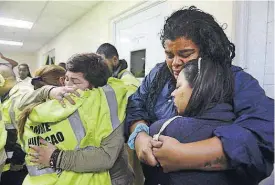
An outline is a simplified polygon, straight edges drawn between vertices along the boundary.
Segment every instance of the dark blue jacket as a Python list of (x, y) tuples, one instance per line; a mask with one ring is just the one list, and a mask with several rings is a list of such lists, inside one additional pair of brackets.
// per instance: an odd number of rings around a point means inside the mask
[[(219, 126), (214, 130), (213, 134), (221, 139), (224, 150), (229, 160), (231, 167), (237, 169), (239, 174), (254, 179), (254, 182), (258, 182), (270, 175), (273, 169), (274, 155), (274, 100), (267, 97), (264, 91), (259, 85), (258, 81), (239, 67), (232, 66), (235, 81), (234, 98), (234, 104), (233, 108), (236, 119), (232, 125)], [(150, 90), (150, 85), (156, 74), (163, 64), (164, 63), (157, 65), (145, 78), (136, 93), (135, 93), (129, 98), (125, 128), (125, 133), (126, 139), (129, 135), (129, 129), (133, 121), (142, 120), (147, 120), (150, 124), (158, 120), (171, 118), (176, 115), (176, 110), (173, 103), (171, 100), (171, 93), (174, 89), (175, 85), (170, 81), (167, 82), (159, 96), (155, 108), (156, 120), (149, 117), (146, 108), (147, 95)]]
[[(176, 139), (182, 143), (187, 143), (199, 141), (207, 139), (213, 137), (213, 132), (217, 127), (232, 124), (235, 117), (232, 106), (224, 103), (225, 104), (219, 104), (212, 108), (204, 112), (201, 116), (194, 118), (187, 117), (183, 117), (177, 118), (170, 123), (162, 133), (164, 135), (172, 137)], [(250, 179), (243, 179), (243, 177), (238, 175), (236, 170), (216, 171), (187, 170), (179, 171), (166, 174), (162, 173), (162, 169), (157, 169), (157, 167), (144, 166), (144, 170), (149, 172), (150, 176), (146, 180), (146, 184), (155, 185), (161, 184), (180, 185), (184, 182), (184, 184), (189, 185), (252, 185), (256, 183), (250, 182)], [(158, 132), (163, 124), (167, 119), (157, 121), (150, 126), (150, 135), (152, 136)]]

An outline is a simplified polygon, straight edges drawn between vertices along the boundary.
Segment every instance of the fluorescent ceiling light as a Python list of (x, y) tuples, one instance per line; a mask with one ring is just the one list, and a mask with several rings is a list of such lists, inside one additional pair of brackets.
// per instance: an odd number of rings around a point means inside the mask
[(4, 40), (0, 40), (0, 44), (7, 45), (21, 46), (24, 44), (22, 42), (10, 41)]
[(27, 29), (31, 29), (33, 25), (33, 23), (31, 22), (19, 20), (6, 18), (0, 17), (0, 25), (11, 27), (14, 27)]

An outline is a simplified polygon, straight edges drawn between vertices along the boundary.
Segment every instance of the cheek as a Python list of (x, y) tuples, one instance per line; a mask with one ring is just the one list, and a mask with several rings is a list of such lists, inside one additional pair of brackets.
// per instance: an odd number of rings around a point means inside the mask
[(64, 82), (65, 86), (68, 86), (69, 82), (70, 81), (65, 80)]
[(90, 85), (88, 82), (84, 82), (84, 83), (77, 85), (78, 88), (82, 90), (84, 90), (89, 89)]
[(173, 59), (170, 59), (166, 57), (166, 63), (169, 69), (173, 69), (172, 68)]
[(188, 88), (185, 93), (185, 102), (186, 106), (187, 106), (190, 100), (192, 93), (192, 89), (190, 88)]

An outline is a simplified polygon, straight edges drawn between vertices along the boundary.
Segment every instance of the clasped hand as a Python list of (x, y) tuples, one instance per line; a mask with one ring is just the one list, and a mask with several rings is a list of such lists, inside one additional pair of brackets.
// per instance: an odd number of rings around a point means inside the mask
[(178, 151), (180, 150), (181, 145), (179, 141), (171, 137), (161, 135), (158, 141), (153, 140), (153, 138), (145, 133), (143, 132), (142, 132), (137, 135), (137, 137), (135, 141), (135, 147), (137, 155), (140, 161), (148, 165), (152, 166), (156, 166), (159, 164), (163, 169), (163, 171), (167, 173), (167, 172), (176, 171), (180, 170), (180, 155)]

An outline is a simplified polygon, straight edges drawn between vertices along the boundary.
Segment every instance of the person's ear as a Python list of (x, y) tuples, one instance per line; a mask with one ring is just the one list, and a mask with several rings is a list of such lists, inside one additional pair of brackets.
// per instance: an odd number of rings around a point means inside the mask
[(117, 66), (119, 61), (118, 57), (117, 56), (113, 56), (112, 59), (115, 66)]
[(65, 77), (60, 77), (59, 80), (60, 85), (61, 83), (61, 86), (65, 86)]

